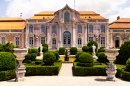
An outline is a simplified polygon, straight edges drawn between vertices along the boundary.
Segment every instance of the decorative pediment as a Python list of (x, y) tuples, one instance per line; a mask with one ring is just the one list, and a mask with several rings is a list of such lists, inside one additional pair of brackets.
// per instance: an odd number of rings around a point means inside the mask
[(29, 33), (28, 35), (29, 37), (33, 37), (34, 35), (34, 33)]
[(56, 37), (56, 33), (53, 33), (52, 36), (54, 39)]
[(43, 31), (40, 35), (40, 37), (42, 37), (46, 36), (46, 35)]
[(20, 37), (20, 35), (19, 34), (15, 34), (14, 37)]
[(68, 29), (70, 25), (68, 24), (64, 24), (64, 26), (68, 31)]
[(89, 33), (88, 36), (89, 37), (94, 37), (94, 34), (93, 33)]
[(82, 37), (82, 33), (78, 33), (78, 37), (81, 38)]
[(107, 35), (105, 33), (101, 33), (100, 36), (101, 37), (103, 37)]

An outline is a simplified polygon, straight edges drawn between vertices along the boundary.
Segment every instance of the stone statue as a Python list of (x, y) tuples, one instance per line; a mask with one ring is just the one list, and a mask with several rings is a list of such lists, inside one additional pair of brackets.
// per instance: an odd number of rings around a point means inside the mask
[(94, 47), (94, 43), (92, 47), (93, 49), (93, 53), (92, 53), (94, 60), (97, 60), (98, 58), (96, 55), (95, 51), (96, 47), (95, 45)]
[(69, 53), (67, 49), (66, 50), (65, 57), (65, 61), (69, 61)]
[(43, 53), (42, 50), (43, 48), (42, 43), (40, 46), (40, 55), (44, 54)]

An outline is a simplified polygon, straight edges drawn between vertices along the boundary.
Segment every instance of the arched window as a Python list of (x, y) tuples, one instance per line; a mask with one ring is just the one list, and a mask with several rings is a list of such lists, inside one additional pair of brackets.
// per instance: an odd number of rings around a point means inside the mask
[(89, 33), (93, 33), (93, 26), (91, 24), (89, 27)]
[(80, 24), (78, 27), (78, 31), (76, 32), (81, 33), (82, 33), (82, 26)]
[(43, 24), (41, 27), (41, 33), (45, 33), (45, 26)]
[(33, 25), (30, 25), (29, 28), (29, 33), (33, 33)]
[(54, 24), (52, 27), (52, 33), (55, 33), (56, 35), (56, 26)]
[(70, 20), (70, 16), (69, 12), (65, 12), (64, 15), (64, 22), (69, 22)]
[(101, 27), (101, 33), (105, 33), (105, 26), (103, 24)]

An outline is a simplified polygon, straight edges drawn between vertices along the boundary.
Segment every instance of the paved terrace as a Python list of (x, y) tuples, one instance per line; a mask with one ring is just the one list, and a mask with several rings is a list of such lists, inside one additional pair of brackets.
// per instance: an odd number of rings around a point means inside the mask
[(78, 76), (73, 76), (72, 69), (73, 63), (64, 63), (63, 62), (62, 67), (58, 76), (32, 76), (26, 77), (25, 76), (26, 80), (22, 82), (14, 82), (14, 79), (8, 81), (4, 81), (0, 82), (0, 86), (130, 86), (130, 82), (124, 81), (120, 79), (117, 78), (116, 82), (110, 81), (106, 81), (106, 77), (104, 76), (82, 76), (78, 77), (80, 76), (76, 77)]

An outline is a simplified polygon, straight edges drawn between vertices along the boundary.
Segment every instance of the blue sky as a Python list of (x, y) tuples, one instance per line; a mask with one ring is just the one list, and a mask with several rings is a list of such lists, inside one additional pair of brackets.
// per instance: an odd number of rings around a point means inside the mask
[[(21, 12), (23, 14), (22, 18), (25, 19), (32, 17), (33, 15), (42, 11), (56, 11), (62, 8), (67, 4), (72, 8), (74, 8), (74, 0), (0, 0), (0, 17), (19, 17)], [(130, 0), (75, 0), (75, 7), (77, 11), (94, 11), (104, 17), (109, 19), (109, 22), (112, 22), (116, 20), (118, 15), (119, 16), (122, 18), (130, 18)]]

